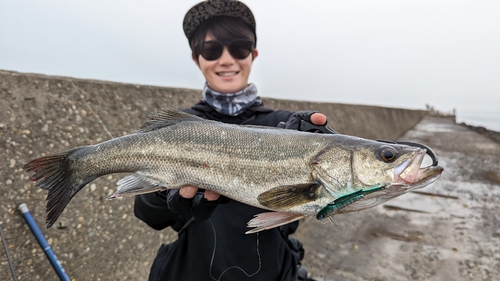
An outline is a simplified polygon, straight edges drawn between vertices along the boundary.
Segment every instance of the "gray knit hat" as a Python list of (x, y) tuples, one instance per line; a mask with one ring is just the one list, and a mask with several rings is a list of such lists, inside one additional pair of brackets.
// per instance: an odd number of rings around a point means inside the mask
[(183, 21), (183, 28), (185, 34), (189, 41), (197, 28), (206, 20), (215, 16), (228, 16), (240, 18), (250, 25), (254, 34), (256, 34), (256, 25), (254, 17), (250, 9), (244, 3), (234, 0), (208, 0), (197, 4), (190, 9), (186, 14)]

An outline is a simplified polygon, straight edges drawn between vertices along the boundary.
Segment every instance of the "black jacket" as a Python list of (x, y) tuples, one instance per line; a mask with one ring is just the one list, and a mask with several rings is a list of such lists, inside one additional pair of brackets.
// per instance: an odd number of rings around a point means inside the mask
[[(263, 231), (257, 234), (244, 234), (248, 229), (245, 224), (256, 215), (267, 211), (231, 200), (226, 204), (220, 204), (209, 219), (205, 221), (198, 221), (171, 213), (167, 208), (164, 192), (157, 192), (136, 196), (134, 211), (136, 216), (153, 228), (159, 230), (170, 226), (179, 233), (179, 239), (170, 244), (161, 246), (151, 269), (149, 280), (161, 281), (172, 280), (239, 280), (297, 280), (297, 267), (303, 255), (299, 242), (288, 239), (288, 234), (293, 233), (298, 225), (297, 221), (284, 227)], [(220, 114), (207, 104), (202, 101), (191, 108), (183, 111), (207, 119), (220, 121), (225, 123), (270, 126), (276, 127), (280, 121), (286, 122), (292, 113), (287, 111), (274, 111), (259, 104), (252, 106), (239, 116), (233, 117)]]

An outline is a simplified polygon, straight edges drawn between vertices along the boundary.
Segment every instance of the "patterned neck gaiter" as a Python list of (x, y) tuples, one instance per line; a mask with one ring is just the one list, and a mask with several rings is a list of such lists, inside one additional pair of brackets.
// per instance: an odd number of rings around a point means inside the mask
[(250, 83), (246, 88), (239, 92), (232, 94), (221, 94), (210, 89), (206, 83), (202, 93), (203, 100), (211, 106), (218, 112), (225, 115), (232, 116), (237, 116), (253, 105), (255, 102), (260, 103), (261, 101), (260, 97), (257, 96), (257, 89), (254, 84)]

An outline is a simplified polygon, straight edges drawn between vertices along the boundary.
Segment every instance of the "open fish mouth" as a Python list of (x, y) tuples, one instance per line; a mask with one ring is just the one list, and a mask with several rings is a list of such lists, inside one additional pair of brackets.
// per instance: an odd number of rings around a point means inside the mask
[[(437, 165), (437, 161), (434, 157), (434, 152), (430, 151), (430, 152), (426, 149), (419, 149), (414, 157), (411, 158), (397, 166), (394, 170), (393, 180), (392, 185), (397, 185), (418, 188), (419, 186), (426, 185), (434, 181), (439, 177), (443, 170), (443, 168)], [(422, 164), (426, 155), (430, 155), (434, 163), (430, 166), (422, 167)]]
[[(393, 180), (390, 186), (412, 187), (417, 186), (422, 187), (435, 181), (440, 176), (444, 169), (438, 165), (438, 159), (436, 154), (429, 146), (419, 143), (404, 141), (398, 141), (376, 140), (379, 142), (394, 144), (405, 145), (410, 146), (417, 149), (415, 156), (400, 164), (394, 169)], [(432, 164), (426, 167), (421, 167), (426, 155), (427, 155), (431, 158)]]

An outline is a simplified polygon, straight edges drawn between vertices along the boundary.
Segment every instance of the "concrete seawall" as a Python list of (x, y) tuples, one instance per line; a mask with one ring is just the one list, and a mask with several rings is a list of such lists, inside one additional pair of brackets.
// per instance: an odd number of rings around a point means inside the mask
[[(125, 84), (21, 73), (0, 70), (0, 147), (3, 152), (0, 156), (2, 167), (0, 171), (0, 219), (15, 266), (19, 280), (55, 280), (55, 275), (44, 255), (17, 210), (19, 203), (26, 203), (68, 273), (77, 280), (145, 280), (155, 253), (160, 243), (175, 240), (176, 233), (170, 230), (155, 232), (133, 216), (131, 198), (109, 201), (104, 200), (114, 191), (119, 175), (113, 175), (97, 180), (72, 200), (56, 225), (50, 229), (45, 229), (45, 202), (46, 192), (35, 187), (21, 168), (30, 159), (84, 145), (92, 144), (135, 131), (154, 108), (186, 108), (200, 99), (200, 90), (181, 89)], [(398, 139), (425, 117), (426, 111), (355, 105), (280, 100), (264, 98), (265, 105), (271, 108), (293, 110), (315, 109), (327, 115), (330, 126), (340, 133), (375, 139)], [(0, 250), (0, 280), (10, 280), (10, 274), (5, 256)]]
[[(1, 109), (28, 109), (32, 113), (50, 119), (51, 115), (45, 116), (48, 109), (57, 111), (61, 105), (60, 111), (74, 106), (77, 111), (86, 110), (93, 118), (98, 116), (104, 123), (109, 122), (110, 126), (109, 130), (116, 130), (113, 123), (118, 123), (121, 127), (119, 131), (127, 130), (134, 131), (153, 109), (166, 108), (176, 108), (180, 109), (189, 107), (201, 99), (200, 90), (185, 89), (126, 84), (102, 81), (88, 80), (65, 77), (60, 77), (21, 73), (0, 70), (0, 93), (2, 97)], [(284, 100), (263, 98), (265, 105), (272, 108), (294, 111), (312, 109), (322, 112), (328, 117), (330, 126), (340, 133), (368, 138), (379, 138), (394, 139), (402, 135), (420, 121), (427, 112), (422, 110), (413, 110), (371, 106)], [(88, 118), (82, 122), (95, 122), (95, 120)], [(98, 114), (90, 114), (90, 107)], [(120, 122), (122, 118), (126, 123)]]

